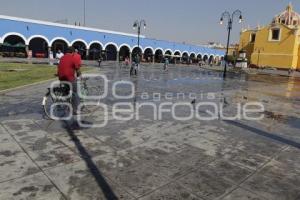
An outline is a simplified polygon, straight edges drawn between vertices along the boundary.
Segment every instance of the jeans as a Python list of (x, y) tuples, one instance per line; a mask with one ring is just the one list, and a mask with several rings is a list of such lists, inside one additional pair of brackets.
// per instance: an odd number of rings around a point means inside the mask
[(71, 81), (72, 87), (72, 97), (71, 101), (73, 110), (73, 114), (77, 114), (79, 103), (80, 105), (80, 99), (78, 93), (77, 82), (75, 79), (72, 83)]

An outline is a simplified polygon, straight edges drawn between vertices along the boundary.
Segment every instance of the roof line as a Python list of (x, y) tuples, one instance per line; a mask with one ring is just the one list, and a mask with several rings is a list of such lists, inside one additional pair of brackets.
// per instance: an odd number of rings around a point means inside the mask
[[(0, 15), (1, 20), (2, 19), (5, 19), (15, 21), (25, 22), (30, 23), (40, 24), (44, 25), (60, 27), (67, 28), (71, 28), (75, 29), (91, 31), (104, 33), (117, 34), (121, 35), (134, 37), (138, 37), (136, 34), (124, 33), (125, 32), (111, 31), (102, 29), (86, 27), (72, 25), (66, 24), (57, 23), (45, 21), (39, 20), (30, 19), (26, 18), (15, 17), (3, 15)], [(142, 34), (140, 37), (145, 38), (144, 34), (143, 36)]]
[(206, 46), (197, 44), (185, 43), (178, 42), (174, 41), (172, 41), (161, 39), (151, 38), (147, 37), (146, 39), (154, 40), (159, 41), (173, 43), (180, 45), (191, 46), (195, 47), (208, 48)]

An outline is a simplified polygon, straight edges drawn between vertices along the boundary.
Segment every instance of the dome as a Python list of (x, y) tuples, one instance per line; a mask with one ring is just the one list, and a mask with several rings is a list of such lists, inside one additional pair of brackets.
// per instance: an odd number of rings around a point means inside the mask
[(273, 23), (277, 23), (284, 24), (290, 26), (299, 26), (300, 24), (300, 15), (296, 12), (293, 10), (293, 6), (290, 4), (289, 4), (286, 9), (285, 11), (284, 11), (280, 14), (274, 18)]

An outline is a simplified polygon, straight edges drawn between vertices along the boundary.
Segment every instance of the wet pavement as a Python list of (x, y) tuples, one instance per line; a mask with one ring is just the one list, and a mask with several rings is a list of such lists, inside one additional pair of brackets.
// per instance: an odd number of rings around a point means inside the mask
[[(99, 101), (108, 107), (108, 122), (105, 127), (81, 128), (74, 127), (74, 120), (64, 121), (51, 121), (44, 116), (41, 101), (49, 84), (45, 83), (0, 94), (0, 200), (14, 199), (75, 199), (90, 200), (99, 199), (193, 199), (208, 200), (213, 199), (236, 200), (300, 200), (300, 79), (292, 77), (230, 73), (224, 81), (221, 73), (192, 67), (171, 66), (165, 73), (160, 65), (146, 65), (142, 66), (138, 77), (129, 77), (129, 69), (111, 64), (95, 71), (107, 76), (109, 89), (117, 81), (131, 81), (135, 87), (134, 96), (125, 100), (115, 98), (110, 89), (106, 98)], [(158, 107), (164, 103), (189, 103), (195, 112), (207, 117), (209, 108), (195, 106), (199, 103), (208, 101), (222, 106), (222, 111), (227, 117), (234, 116), (238, 111), (237, 105), (252, 102), (262, 103), (264, 107), (264, 117), (256, 122), (244, 119), (234, 120), (219, 118), (207, 121), (194, 118), (184, 121), (175, 120), (168, 112), (162, 113), (162, 120), (155, 120), (152, 108), (141, 108), (137, 119), (128, 121), (115, 120), (111, 109), (117, 103), (152, 103)], [(83, 119), (93, 125), (103, 122), (103, 110), (96, 106), (90, 106)], [(91, 95), (103, 91), (103, 82), (95, 76), (87, 81)], [(120, 84), (115, 91), (120, 95), (130, 95), (131, 91), (127, 84)], [(176, 116), (188, 116), (190, 110), (177, 106)]]

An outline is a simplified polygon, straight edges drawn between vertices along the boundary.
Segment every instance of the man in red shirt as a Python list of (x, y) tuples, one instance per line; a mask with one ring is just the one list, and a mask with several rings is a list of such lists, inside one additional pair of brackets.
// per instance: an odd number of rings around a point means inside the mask
[(60, 81), (64, 81), (69, 82), (72, 86), (72, 100), (73, 114), (77, 115), (77, 109), (80, 102), (80, 101), (77, 90), (77, 77), (81, 76), (80, 66), (81, 68), (81, 59), (79, 60), (75, 55), (75, 49), (72, 47), (70, 47), (67, 52), (60, 60), (60, 62), (58, 66), (58, 76)]

